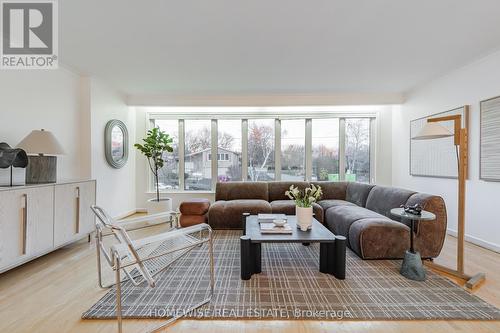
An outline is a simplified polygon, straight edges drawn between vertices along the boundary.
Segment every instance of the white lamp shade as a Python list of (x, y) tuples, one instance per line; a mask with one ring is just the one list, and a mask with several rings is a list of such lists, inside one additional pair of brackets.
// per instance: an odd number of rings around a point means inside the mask
[(23, 149), (29, 154), (39, 154), (56, 155), (60, 155), (64, 154), (64, 150), (58, 141), (55, 137), (50, 131), (46, 131), (42, 129), (43, 130), (34, 130), (21, 141), (16, 147)]
[(412, 138), (412, 140), (422, 140), (435, 139), (449, 137), (454, 136), (454, 134), (448, 130), (448, 129), (441, 125), (437, 123), (433, 122), (427, 122), (426, 124), (415, 137)]

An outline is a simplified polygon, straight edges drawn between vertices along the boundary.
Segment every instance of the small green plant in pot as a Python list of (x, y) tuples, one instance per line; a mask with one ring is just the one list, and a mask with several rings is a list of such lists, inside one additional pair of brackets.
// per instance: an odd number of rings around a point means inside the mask
[(321, 187), (311, 184), (311, 186), (301, 190), (297, 187), (293, 185), (290, 186), (289, 190), (285, 192), (285, 195), (294, 201), (296, 205), (296, 211), (297, 225), (302, 231), (306, 231), (311, 228), (312, 224), (313, 210), (313, 203), (317, 202), (321, 197), (323, 193)]
[(157, 127), (147, 131), (147, 133), (142, 144), (138, 143), (134, 145), (147, 159), (149, 167), (153, 175), (156, 189), (156, 198), (147, 201), (147, 209), (149, 214), (159, 213), (167, 210), (171, 210), (171, 198), (160, 198), (159, 179), (159, 170), (163, 167), (165, 162), (162, 155), (166, 152), (173, 152), (172, 144), (174, 139)]

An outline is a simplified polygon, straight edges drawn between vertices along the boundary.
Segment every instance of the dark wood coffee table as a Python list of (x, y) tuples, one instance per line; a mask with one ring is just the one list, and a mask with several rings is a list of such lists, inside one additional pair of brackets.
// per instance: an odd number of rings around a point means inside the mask
[(309, 243), (320, 243), (319, 268), (320, 272), (333, 275), (339, 279), (345, 279), (346, 251), (346, 238), (342, 236), (337, 236), (315, 219), (313, 219), (313, 224), (311, 230), (302, 231), (296, 227), (296, 216), (287, 215), (288, 222), (292, 228), (292, 234), (261, 234), (257, 216), (246, 213), (242, 215), (243, 229), (243, 236), (240, 237), (241, 251), (241, 279), (246, 280), (250, 279), (253, 274), (261, 273), (261, 243), (301, 243), (304, 245), (309, 245)]

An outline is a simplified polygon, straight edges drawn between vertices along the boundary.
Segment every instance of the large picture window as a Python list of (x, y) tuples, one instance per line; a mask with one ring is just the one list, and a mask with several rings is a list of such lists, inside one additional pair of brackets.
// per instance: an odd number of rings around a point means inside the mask
[[(156, 126), (173, 137), (173, 152), (164, 154), (165, 164), (159, 174), (159, 186), (161, 191), (212, 191), (216, 182), (239, 181), (269, 181), (273, 180), (294, 181), (306, 180), (315, 181), (349, 181), (368, 182), (373, 181), (371, 169), (374, 149), (370, 146), (373, 140), (371, 130), (374, 116), (341, 117), (315, 115), (309, 118), (306, 112), (302, 118), (295, 113), (292, 120), (281, 116), (276, 118), (258, 116), (242, 113), (240, 118), (232, 114), (228, 120), (213, 114), (200, 117), (183, 118), (182, 114), (176, 117), (153, 113), (149, 114), (151, 127)], [(150, 190), (155, 190), (151, 180)]]
[(208, 157), (211, 152), (211, 125), (210, 120), (185, 120), (185, 143), (184, 190), (211, 190), (211, 162)]
[(297, 181), (305, 179), (305, 119), (301, 119), (297, 120), (281, 120), (281, 157), (280, 161), (281, 165), (281, 179), (285, 181)]
[(218, 177), (216, 181), (221, 182), (242, 180), (242, 129), (241, 120), (218, 120), (218, 164), (217, 173)]
[(340, 181), (339, 166), (339, 121), (338, 117), (333, 119), (312, 119), (312, 180), (317, 181)]
[(248, 121), (248, 180), (255, 181), (266, 181), (275, 179), (275, 166), (274, 162), (275, 152), (275, 140), (274, 119), (252, 119)]
[(159, 189), (163, 191), (168, 190), (179, 189), (179, 135), (178, 130), (179, 128), (177, 120), (157, 120), (154, 125), (158, 127), (163, 131), (170, 135), (173, 139), (173, 153), (164, 153), (163, 158), (165, 162), (164, 166), (159, 170)]
[(345, 180), (349, 181), (368, 182), (370, 181), (370, 119), (356, 118), (350, 118), (345, 120), (345, 140), (346, 144), (345, 151)]

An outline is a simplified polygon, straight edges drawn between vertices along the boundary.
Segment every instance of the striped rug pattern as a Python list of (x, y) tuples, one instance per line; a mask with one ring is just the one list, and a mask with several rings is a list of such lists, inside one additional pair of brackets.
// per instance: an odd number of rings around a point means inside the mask
[[(189, 314), (188, 317), (203, 319), (305, 319), (328, 320), (379, 320), (462, 319), (500, 320), (500, 310), (473, 295), (446, 279), (428, 270), (428, 280), (421, 282), (408, 280), (399, 274), (400, 261), (379, 260), (363, 261), (348, 249), (346, 279), (338, 280), (332, 276), (320, 273), (318, 269), (319, 246), (315, 244), (306, 247), (300, 244), (262, 244), (262, 273), (254, 275), (247, 282), (240, 279), (240, 260), (239, 241), (240, 231), (216, 231), (214, 247), (216, 282), (215, 295), (209, 304)], [(189, 306), (209, 296), (209, 261), (204, 248), (197, 248), (173, 264), (171, 268), (161, 273), (156, 287), (141, 286), (137, 287), (126, 281), (122, 285), (123, 314), (125, 318), (163, 318), (180, 313)], [(115, 318), (115, 292), (113, 289), (81, 316), (85, 319), (98, 319)]]

